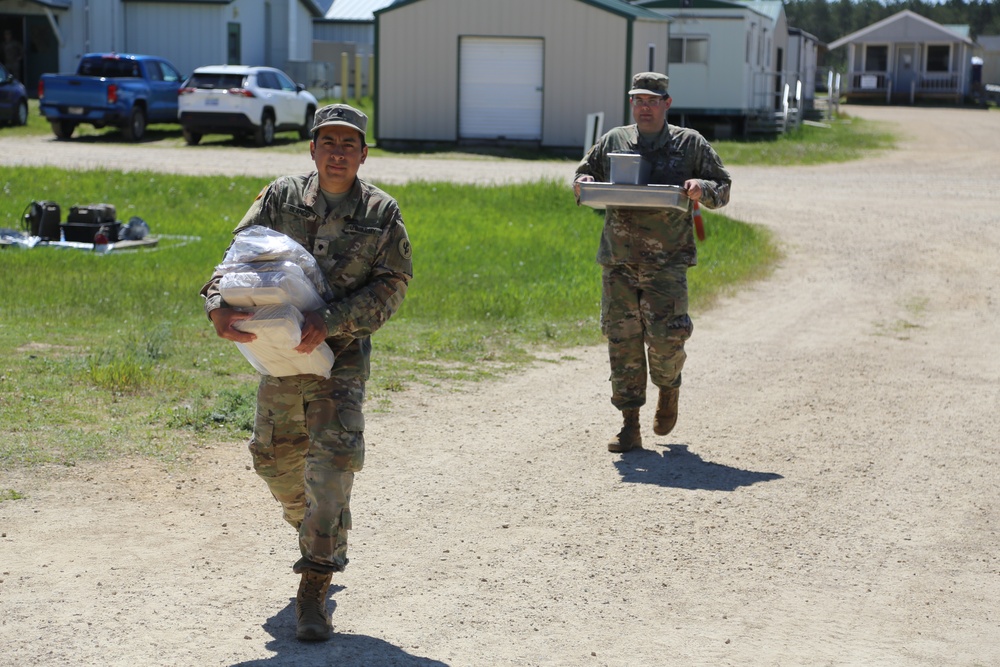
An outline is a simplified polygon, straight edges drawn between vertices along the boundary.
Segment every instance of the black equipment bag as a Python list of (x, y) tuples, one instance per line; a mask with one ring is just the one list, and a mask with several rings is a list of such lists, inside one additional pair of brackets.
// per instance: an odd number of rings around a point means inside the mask
[(82, 223), (95, 224), (112, 223), (116, 221), (116, 209), (114, 205), (105, 203), (95, 203), (97, 204), (80, 205), (72, 206), (69, 211), (67, 218), (67, 223)]
[(61, 209), (58, 203), (51, 201), (33, 201), (29, 204), (28, 211), (24, 216), (31, 235), (50, 241), (59, 239), (61, 216)]
[[(121, 222), (91, 223), (65, 223), (60, 226), (64, 236), (65, 241), (84, 243), (115, 243), (120, 240)], [(101, 233), (105, 238), (99, 242), (96, 237)]]

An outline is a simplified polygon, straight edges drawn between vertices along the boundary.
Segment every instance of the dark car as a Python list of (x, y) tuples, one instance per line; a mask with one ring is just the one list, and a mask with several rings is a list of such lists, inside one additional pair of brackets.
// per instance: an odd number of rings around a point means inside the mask
[(0, 124), (25, 125), (28, 119), (28, 98), (25, 86), (12, 75), (4, 66), (0, 63)]

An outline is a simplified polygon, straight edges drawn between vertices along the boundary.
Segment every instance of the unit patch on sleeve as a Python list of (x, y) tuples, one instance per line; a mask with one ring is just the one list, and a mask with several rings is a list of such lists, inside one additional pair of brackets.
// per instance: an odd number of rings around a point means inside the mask
[(403, 259), (410, 259), (412, 254), (412, 248), (410, 243), (407, 238), (401, 238), (398, 244), (398, 250), (400, 254)]

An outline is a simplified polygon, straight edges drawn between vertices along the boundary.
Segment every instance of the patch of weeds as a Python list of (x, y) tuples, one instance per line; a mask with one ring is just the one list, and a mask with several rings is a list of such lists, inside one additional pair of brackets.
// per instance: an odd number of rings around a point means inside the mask
[(154, 374), (154, 363), (149, 358), (135, 352), (111, 349), (102, 350), (88, 358), (87, 366), (90, 379), (97, 386), (117, 393), (134, 392), (147, 385)]
[(165, 323), (161, 323), (160, 325), (143, 333), (140, 344), (144, 355), (151, 360), (155, 361), (159, 361), (167, 357), (169, 352), (169, 348), (172, 338), (170, 327)]
[(23, 499), (27, 496), (17, 491), (12, 489), (0, 489), (0, 502), (11, 500), (18, 500)]
[(385, 378), (378, 383), (380, 389), (390, 392), (400, 392), (405, 391), (406, 387), (401, 379), (393, 377)]
[(156, 368), (168, 355), (171, 333), (168, 325), (162, 324), (144, 332), (124, 337), (113, 346), (103, 348), (87, 357), (87, 371), (90, 379), (96, 386), (117, 393), (133, 393), (154, 383), (161, 383), (166, 379)]
[(899, 340), (909, 340), (909, 336), (907, 332), (914, 329), (920, 329), (924, 328), (922, 325), (913, 323), (903, 319), (898, 319), (891, 323), (875, 322), (875, 335), (893, 337)]
[(926, 311), (929, 301), (928, 297), (914, 297), (904, 304), (904, 308), (910, 313), (916, 316), (923, 314)]
[(392, 405), (392, 401), (388, 394), (384, 391), (377, 389), (370, 392), (366, 398), (365, 407), (366, 412), (372, 414), (385, 414), (389, 412)]
[(172, 408), (166, 424), (172, 428), (186, 428), (198, 431), (203, 431), (211, 427), (226, 427), (236, 431), (251, 432), (253, 428), (256, 409), (256, 394), (254, 389), (239, 390), (235, 389), (223, 389), (217, 396), (214, 403), (210, 404), (200, 400), (196, 406), (186, 405)]

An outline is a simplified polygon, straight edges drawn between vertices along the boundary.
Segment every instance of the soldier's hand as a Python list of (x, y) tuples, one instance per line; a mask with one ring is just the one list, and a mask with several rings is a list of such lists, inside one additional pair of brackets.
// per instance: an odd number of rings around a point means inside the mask
[(577, 205), (580, 205), (580, 183), (587, 182), (594, 182), (595, 179), (589, 175), (580, 175), (575, 179), (573, 187)]
[(241, 311), (230, 308), (220, 308), (210, 311), (209, 316), (219, 337), (236, 342), (243, 343), (248, 343), (253, 341), (257, 338), (255, 334), (241, 331), (233, 327), (234, 324), (250, 317), (253, 313)]
[(697, 202), (702, 198), (703, 191), (700, 179), (689, 179), (684, 182), (684, 187), (685, 193), (692, 201)]
[(325, 341), (328, 334), (328, 327), (322, 317), (315, 310), (305, 314), (305, 319), (302, 329), (301, 343), (294, 349), (301, 353), (308, 354)]

